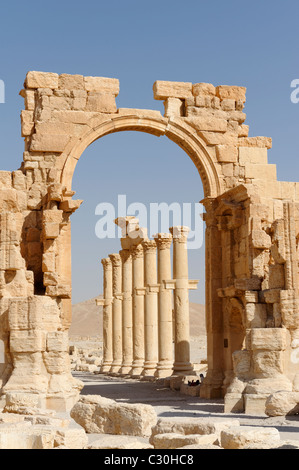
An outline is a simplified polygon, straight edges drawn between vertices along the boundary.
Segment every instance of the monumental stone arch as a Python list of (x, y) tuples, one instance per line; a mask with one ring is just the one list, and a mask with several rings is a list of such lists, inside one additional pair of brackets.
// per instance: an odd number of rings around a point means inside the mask
[(245, 87), (158, 81), (153, 85), (154, 99), (164, 100), (164, 117), (159, 111), (117, 108), (116, 99), (119, 92), (118, 79), (39, 72), (28, 72), (21, 94), (25, 102), (25, 108), (21, 113), (21, 127), (25, 145), (22, 164), (17, 171), (0, 171), (0, 253), (0, 338), (5, 344), (5, 361), (0, 370), (1, 396), (3, 400), (26, 393), (35, 397), (40, 407), (69, 410), (78, 398), (83, 384), (71, 375), (68, 351), (68, 331), (71, 321), (71, 215), (83, 201), (73, 199), (72, 178), (77, 161), (88, 146), (101, 137), (114, 132), (134, 130), (167, 137), (184, 149), (196, 166), (203, 184), (206, 228), (206, 316), (208, 351), (208, 371), (201, 389), (201, 398), (224, 398), (226, 412), (244, 412), (250, 414), (264, 412), (267, 398), (277, 391), (288, 394), (299, 390), (299, 360), (297, 356), (299, 341), (299, 283), (298, 279), (299, 209), (299, 183), (277, 182), (275, 165), (268, 163), (267, 152), (271, 147), (271, 139), (266, 137), (248, 137), (249, 127), (244, 124)]

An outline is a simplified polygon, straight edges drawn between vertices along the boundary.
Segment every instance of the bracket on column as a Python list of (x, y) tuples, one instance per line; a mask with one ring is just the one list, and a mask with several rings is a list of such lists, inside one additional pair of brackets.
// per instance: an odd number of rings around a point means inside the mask
[(119, 294), (115, 294), (113, 298), (113, 300), (123, 300), (123, 294), (121, 293), (117, 293)]
[(160, 284), (150, 284), (152, 285), (147, 285), (146, 287), (146, 291), (148, 292), (155, 293), (159, 293), (160, 289)]
[(112, 304), (113, 303), (113, 299), (112, 298), (110, 299), (96, 299), (95, 301), (96, 305), (103, 306), (108, 306)]
[(135, 287), (134, 292), (137, 295), (145, 295), (146, 289), (145, 287)]
[(176, 288), (187, 288), (190, 290), (195, 290), (197, 289), (197, 285), (199, 281), (199, 280), (176, 279), (174, 280), (163, 280), (164, 288), (173, 290)]

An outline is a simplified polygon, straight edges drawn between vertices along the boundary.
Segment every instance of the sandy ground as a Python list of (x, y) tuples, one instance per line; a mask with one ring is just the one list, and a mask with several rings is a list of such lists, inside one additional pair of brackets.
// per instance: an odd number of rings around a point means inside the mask
[[(183, 395), (179, 392), (170, 389), (159, 382), (148, 382), (127, 378), (112, 377), (99, 374), (94, 374), (82, 372), (73, 372), (73, 375), (83, 381), (84, 387), (81, 392), (82, 395), (89, 395), (98, 394), (104, 397), (111, 398), (119, 402), (130, 403), (140, 403), (152, 405), (155, 409), (158, 417), (185, 417), (191, 419), (197, 417), (205, 417), (221, 419), (234, 418), (238, 419), (241, 425), (260, 426), (274, 427), (278, 429), (282, 440), (299, 440), (299, 416), (277, 417), (249, 416), (251, 415), (224, 413), (224, 404), (223, 399), (217, 399), (209, 400)], [(96, 439), (98, 435), (89, 435), (90, 442)]]

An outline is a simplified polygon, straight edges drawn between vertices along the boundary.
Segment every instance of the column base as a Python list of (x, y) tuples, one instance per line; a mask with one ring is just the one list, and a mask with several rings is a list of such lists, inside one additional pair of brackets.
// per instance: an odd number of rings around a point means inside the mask
[(132, 371), (132, 365), (123, 365), (120, 370), (120, 374), (123, 376), (127, 375), (131, 375)]
[(144, 377), (154, 377), (157, 369), (157, 364), (158, 363), (150, 361), (152, 362), (146, 362), (144, 363), (144, 367), (141, 375)]
[(193, 375), (194, 371), (193, 364), (192, 364), (189, 362), (175, 362), (173, 366), (172, 373), (174, 375)]
[(115, 374), (119, 374), (121, 369), (121, 364), (119, 363), (114, 363), (116, 364), (112, 364), (112, 366), (110, 368), (109, 373)]
[(171, 376), (173, 372), (173, 363), (169, 362), (170, 361), (166, 362), (159, 362), (155, 373), (155, 377), (159, 378), (163, 378)]
[(142, 359), (135, 359), (137, 360), (133, 361), (131, 373), (131, 377), (134, 378), (139, 378), (141, 375), (143, 371), (144, 367), (144, 360)]
[(107, 364), (102, 364), (101, 368), (100, 369), (100, 373), (108, 373), (110, 370), (112, 365), (110, 364), (112, 363), (105, 363)]

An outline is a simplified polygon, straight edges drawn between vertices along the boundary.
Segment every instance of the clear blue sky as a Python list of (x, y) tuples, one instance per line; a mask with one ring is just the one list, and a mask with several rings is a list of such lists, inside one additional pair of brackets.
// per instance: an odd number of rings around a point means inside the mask
[[(269, 0), (245, 2), (236, 1), (166, 0), (138, 1), (134, 0), (84, 1), (69, 0), (45, 2), (31, 1), (24, 2), (12, 0), (1, 4), (1, 56), (0, 79), (4, 80), (6, 87), (5, 104), (0, 104), (0, 169), (13, 170), (19, 168), (24, 145), (20, 130), (20, 113), (23, 108), (23, 99), (18, 95), (27, 72), (33, 70), (111, 77), (120, 79), (120, 93), (117, 99), (117, 107), (131, 107), (163, 110), (162, 102), (153, 100), (152, 86), (155, 80), (170, 80), (247, 86), (246, 114), (251, 136), (260, 135), (273, 137), (273, 148), (269, 152), (269, 163), (277, 163), (278, 179), (286, 181), (299, 181), (298, 136), (299, 105), (291, 102), (291, 81), (299, 77), (298, 40), (299, 1), (269, 1)], [(117, 240), (98, 240), (94, 231), (96, 221), (95, 208), (99, 202), (116, 202), (117, 194), (126, 194), (129, 202), (198, 202), (202, 196), (202, 185), (194, 166), (185, 153), (169, 140), (133, 132), (110, 135), (93, 144), (83, 155), (75, 171), (73, 189), (77, 191), (76, 197), (84, 199), (84, 203), (73, 218), (73, 301), (77, 302), (99, 294), (102, 289), (101, 258), (119, 248)], [(192, 292), (191, 300), (204, 302), (204, 249), (192, 252), (189, 258), (190, 277), (200, 279), (198, 292)]]

